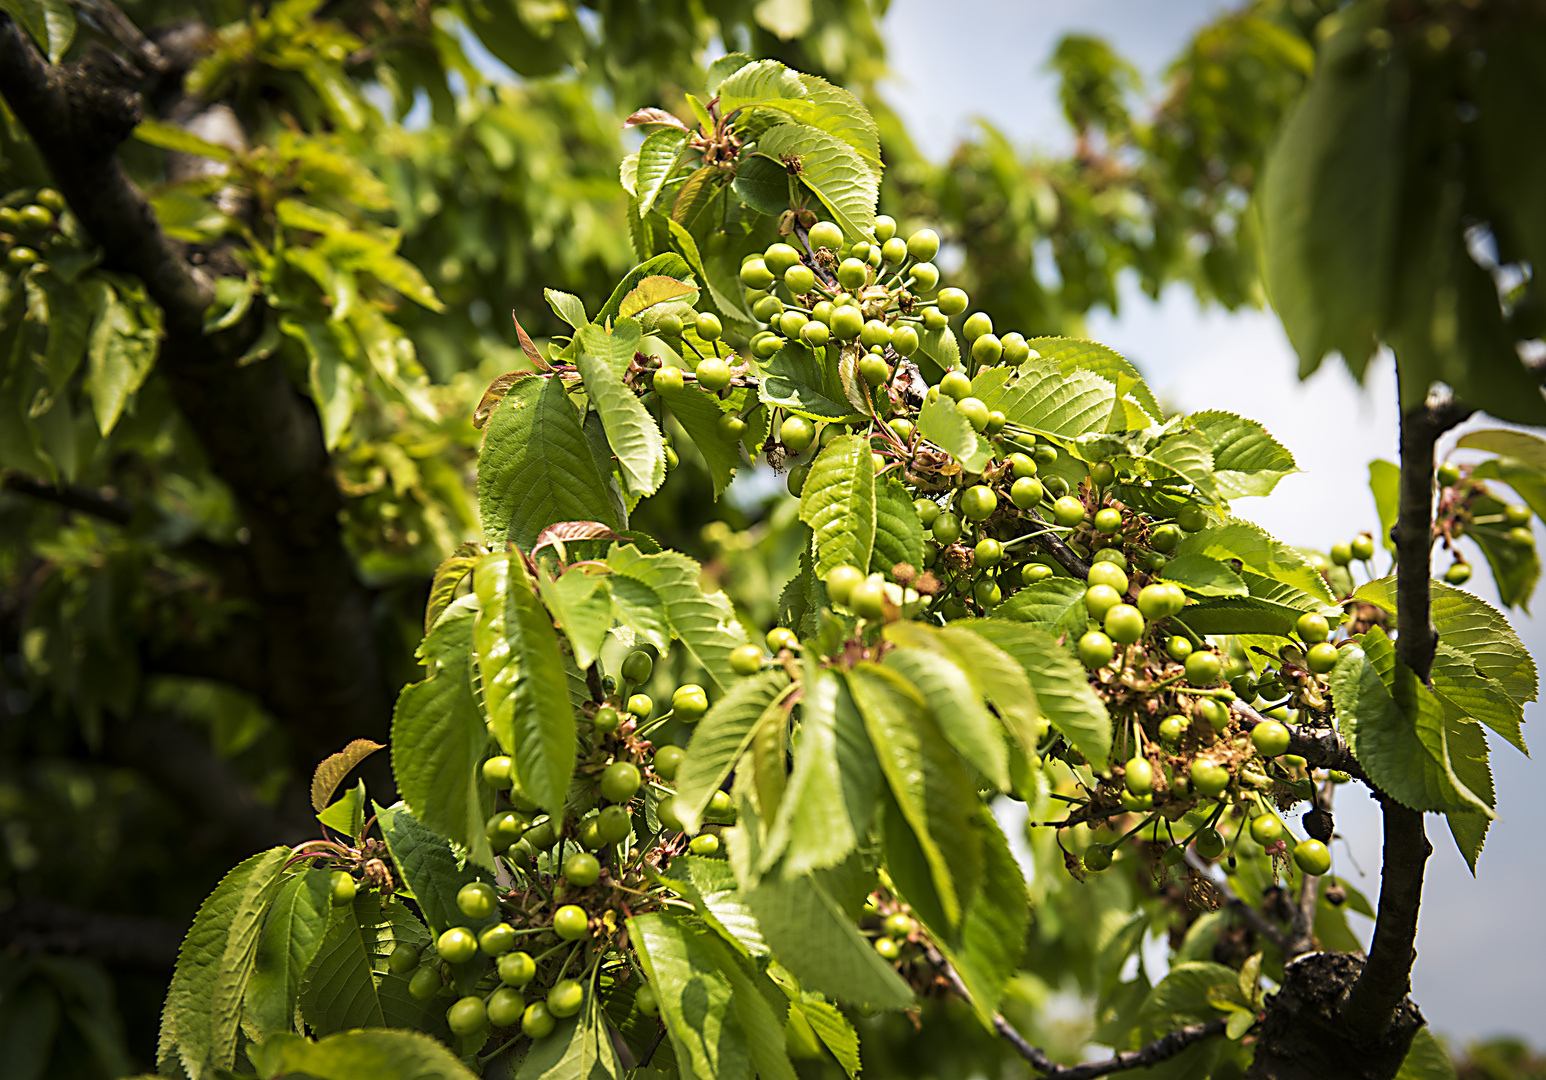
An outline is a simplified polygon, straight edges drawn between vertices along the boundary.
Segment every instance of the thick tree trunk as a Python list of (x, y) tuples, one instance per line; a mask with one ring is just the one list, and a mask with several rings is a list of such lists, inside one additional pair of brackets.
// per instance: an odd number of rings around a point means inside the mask
[[(1310, 953), (1289, 964), (1282, 989), (1270, 1000), (1249, 1077), (1259, 1080), (1390, 1080), (1398, 1071), (1416, 1034), (1425, 1021), (1409, 994), (1424, 870), (1432, 849), (1424, 832), (1423, 814), (1401, 805), (1376, 789), (1383, 811), (1384, 840), (1381, 888), (1375, 932), (1367, 960), (1344, 954)], [(1396, 546), (1398, 607), (1396, 652), (1426, 682), (1438, 640), (1430, 620), (1430, 597), (1434, 444), (1439, 436), (1469, 416), (1469, 411), (1449, 401), (1432, 401), (1402, 413), (1400, 506), (1393, 536)]]
[[(231, 488), (250, 536), (246, 549), (260, 625), (261, 698), (290, 735), (298, 778), (306, 781), (316, 762), (358, 736), (385, 742), (392, 704), (376, 641), (373, 593), (360, 582), (342, 538), (339, 518), (343, 505), (315, 409), (292, 385), (276, 358), (243, 365), (238, 360), (256, 332), (260, 313), (222, 336), (205, 333), (202, 320), (213, 295), (212, 283), (162, 231), (152, 208), (119, 164), (115, 150), (140, 119), (143, 75), (105, 52), (95, 51), (79, 64), (50, 66), (12, 20), (0, 14), (0, 91), (47, 161), (54, 182), (104, 253), (106, 265), (139, 276), (164, 313), (165, 328), (157, 368), (218, 477)], [(386, 799), (392, 785), (383, 759), (370, 762), (373, 795)]]

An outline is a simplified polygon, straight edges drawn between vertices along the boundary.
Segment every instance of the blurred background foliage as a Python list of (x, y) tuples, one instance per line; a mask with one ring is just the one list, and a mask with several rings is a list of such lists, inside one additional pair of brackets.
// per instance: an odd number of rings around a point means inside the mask
[[(887, 169), (881, 203), (906, 232), (927, 224), (944, 236), (943, 268), (998, 324), (1037, 334), (1079, 334), (1091, 308), (1117, 309), (1117, 280), (1132, 272), (1151, 297), (1177, 281), (1224, 308), (1264, 304), (1251, 199), (1271, 142), (1312, 71), (1317, 31), (1332, 0), (1261, 0), (1226, 12), (1200, 31), (1155, 88), (1098, 39), (1068, 37), (1050, 58), (1075, 146), (1065, 157), (1025, 152), (985, 123), (942, 163), (925, 159), (875, 89), (886, 72), (881, 0), (285, 0), (265, 6), (164, 0), (89, 2), (37, 29), (56, 60), (78, 60), (96, 49), (164, 59), (145, 91), (145, 122), (120, 153), (169, 233), (222, 278), (211, 326), (256, 322), (243, 363), (280, 362), (315, 405), (344, 502), (339, 524), (359, 577), (371, 591), (376, 645), (393, 689), (410, 680), (430, 572), (459, 542), (473, 537), (474, 407), (492, 378), (526, 366), (508, 312), (539, 340), (562, 328), (541, 296), (551, 286), (597, 303), (635, 261), (617, 163), (639, 140), (621, 121), (638, 106), (656, 104), (687, 117), (706, 62), (725, 50), (775, 58), (853, 89), (877, 115)], [(160, 1002), (181, 926), (227, 866), (260, 846), (309, 834), (304, 791), (312, 766), (293, 718), (274, 710), (243, 665), (241, 626), (253, 613), (242, 516), (154, 366), (160, 315), (138, 282), (106, 267), (70, 213), (47, 229), (0, 223), (9, 247), (36, 251), (43, 270), (13, 258), (0, 278), (0, 917), (0, 1075), (10, 1078), (114, 1076), (151, 1060)], [(1037, 881), (1032, 970), (1020, 976), (1010, 1018), (1033, 1039), (1075, 1059), (1093, 1029), (1063, 998), (1096, 1002), (1139, 951), (1126, 919), (1184, 942), (1197, 914), (1142, 874), (1070, 893), (1055, 846), (1032, 848)], [(722, 502), (709, 504), (707, 468), (684, 448), (681, 464), (633, 525), (701, 559), (759, 631), (774, 622), (776, 599), (799, 557), (794, 511), (771, 472), (748, 472)], [(1023, 1076), (1024, 1064), (959, 1008), (929, 1003), (923, 1028), (900, 1016), (867, 1023), (864, 1056), (872, 1076)], [(44, 200), (51, 179), (14, 115), (0, 105), (0, 204), (15, 212)], [(1496, 1079), (1546, 1075), (1521, 1045), (1476, 1047), (1461, 1075)], [(0, 8), (23, 20), (43, 5), (6, 0)]]

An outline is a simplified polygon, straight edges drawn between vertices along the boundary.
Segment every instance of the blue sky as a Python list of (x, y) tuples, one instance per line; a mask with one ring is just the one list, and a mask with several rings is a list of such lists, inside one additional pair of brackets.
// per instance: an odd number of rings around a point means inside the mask
[[(1364, 467), (1373, 457), (1395, 458), (1397, 410), (1390, 362), (1373, 364), (1368, 385), (1359, 389), (1339, 364), (1328, 364), (1306, 384), (1297, 382), (1292, 351), (1273, 314), (1200, 309), (1187, 290), (1172, 289), (1154, 304), (1128, 283), (1120, 318), (1099, 312), (1089, 320), (1089, 334), (1131, 357), (1163, 399), (1188, 411), (1220, 407), (1258, 419), (1293, 451), (1303, 472), (1286, 478), (1270, 499), (1241, 499), (1235, 508), (1289, 543), (1322, 546), (1378, 525)], [(1169, 61), (1197, 28), (1228, 5), (1210, 0), (953, 0), (893, 0), (883, 23), (893, 77), (882, 88), (925, 152), (940, 159), (982, 116), (1022, 147), (1056, 151), (1070, 145), (1045, 64), (1058, 38), (1071, 31), (1105, 36), (1149, 78), (1152, 92)], [(1434, 847), (1420, 920), (1414, 995), (1435, 1030), (1461, 1040), (1508, 1031), (1537, 1038), (1546, 986), (1546, 927), (1538, 916), (1539, 896), (1546, 883), (1546, 833), (1533, 822), (1532, 792), (1546, 787), (1546, 768), (1493, 738), (1492, 758), (1500, 810), (1473, 880), (1440, 819), (1430, 816), (1428, 832)], [(1380, 825), (1377, 805), (1355, 785), (1343, 789), (1336, 820), (1349, 845), (1336, 845), (1337, 868), (1374, 900), (1378, 892)], [(1546, 656), (1546, 620), (1514, 615), (1515, 625), (1536, 657)], [(1480, 573), (1474, 590), (1494, 604), (1498, 600)], [(1484, 418), (1470, 426), (1495, 426)]]

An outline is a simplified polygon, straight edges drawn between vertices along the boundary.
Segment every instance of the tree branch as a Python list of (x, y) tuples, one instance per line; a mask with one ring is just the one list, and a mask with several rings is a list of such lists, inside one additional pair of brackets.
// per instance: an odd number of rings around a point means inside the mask
[[(1227, 1020), (1222, 1018), (1180, 1028), (1136, 1050), (1119, 1053), (1108, 1059), (1071, 1066), (1064, 1066), (1052, 1061), (1043, 1051), (1026, 1040), (1001, 1014), (994, 1013), (993, 1027), (1032, 1067), (1050, 1080), (1089, 1080), (1119, 1072), (1152, 1066), (1168, 1059), (1195, 1043), (1224, 1033)], [(970, 993), (953, 966), (932, 944), (925, 943), (925, 954), (930, 963), (944, 976), (959, 997), (970, 1003)]]
[(34, 899), (23, 899), (0, 917), (0, 950), (88, 957), (112, 966), (145, 968), (167, 972), (174, 967), (185, 928), (169, 921), (116, 914), (83, 911)]
[(1053, 559), (1071, 575), (1080, 580), (1087, 580), (1091, 564), (1083, 559), (1068, 546), (1063, 540), (1050, 530), (1051, 526), (1034, 508), (1023, 510), (1024, 515), (1040, 527), (1041, 531), (1032, 537), (1032, 543)]
[[(115, 150), (141, 117), (140, 74), (100, 49), (79, 64), (49, 66), (13, 20), (0, 14), (0, 91), (48, 163), (53, 181), (103, 252), (105, 265), (138, 276), (164, 314), (164, 335), (156, 365), (217, 476), (231, 488), (250, 534), (253, 597), (260, 611), (264, 703), (290, 733), (297, 773), (307, 776), (315, 762), (355, 737), (386, 739), (391, 697), (377, 647), (372, 593), (358, 579), (338, 521), (343, 505), (315, 409), (291, 384), (280, 358), (244, 365), (237, 362), (269, 313), (257, 310), (237, 328), (207, 336), (203, 316), (214, 294), (211, 282), (163, 232), (149, 204), (121, 166)], [(371, 778), (386, 796), (391, 783), (385, 764)]]
[[(1410, 971), (1415, 958), (1415, 940), (1425, 864), (1432, 850), (1425, 834), (1422, 813), (1403, 806), (1379, 792), (1382, 804), (1384, 835), (1381, 888), (1376, 925), (1367, 962), (1348, 995), (1341, 1015), (1351, 1037), (1371, 1043), (1381, 1038), (1410, 992)], [(1427, 683), (1438, 640), (1430, 616), (1434, 444), (1439, 436), (1467, 418), (1472, 412), (1452, 400), (1430, 398), (1423, 406), (1404, 411), (1401, 417), (1400, 505), (1394, 532), (1397, 564), (1397, 656)]]
[(13, 492), (39, 500), (54, 503), (67, 509), (99, 518), (117, 525), (126, 525), (131, 521), (134, 511), (133, 505), (117, 496), (112, 496), (78, 485), (58, 485), (46, 484), (19, 473), (8, 471), (0, 480), (0, 490)]

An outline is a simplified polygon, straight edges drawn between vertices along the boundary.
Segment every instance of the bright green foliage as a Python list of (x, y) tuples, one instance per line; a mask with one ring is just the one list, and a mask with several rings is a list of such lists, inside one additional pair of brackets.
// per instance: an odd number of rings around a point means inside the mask
[[(191, 1079), (252, 1065), (264, 1076), (618, 1078), (647, 1052), (652, 1076), (794, 1078), (793, 1056), (887, 1076), (886, 1043), (849, 1015), (914, 1008), (932, 1039), (968, 1047), (1023, 1002), (1070, 979), (1095, 1000), (1098, 1042), (1128, 1049), (1188, 1024), (1225, 1019), (1225, 1031), (1160, 1066), (1174, 1075), (1238, 1075), (1282, 948), (1216, 963), (1225, 912), (1173, 927), (1152, 894), (1183, 872), (1181, 837), (1241, 828), (1261, 789), (1286, 806), (1315, 792), (1324, 770), (1245, 756), (1250, 700), (1227, 708), (1219, 665), (1259, 707), (1292, 708), (1298, 728), (1346, 741), (1371, 783), (1406, 806), (1444, 814), (1473, 868), (1495, 805), (1484, 725), (1519, 747), (1537, 670), (1501, 617), (1462, 591), (1434, 584), (1438, 652), (1430, 690), (1376, 627), (1344, 621), (1350, 598), (1393, 612), (1394, 587), (1321, 566), (1238, 517), (1230, 500), (1269, 494), (1296, 462), (1258, 423), (1223, 411), (1171, 417), (1127, 359), (1069, 333), (1130, 266), (1151, 290), (1177, 277), (1230, 306), (1254, 299), (1257, 232), (1244, 212), (1270, 137), (1309, 76), (1259, 193), (1269, 285), (1307, 366), (1338, 349), (1357, 367), (1377, 339), (1397, 346), (1409, 404), (1442, 378), (1472, 404), (1528, 398), (1516, 373), (1487, 386), (1530, 315), (1523, 293), (1501, 312), (1464, 259), (1391, 260), (1392, 215), (1422, 214), (1441, 254), (1479, 197), (1468, 189), (1441, 215), (1398, 172), (1388, 112), (1414, 96), (1400, 40), (1380, 46), (1358, 4), (1328, 28), (1313, 78), (1308, 26), (1266, 6), (1224, 18), (1200, 36), (1152, 122), (1127, 109), (1138, 76), (1099, 42), (1070, 38), (1053, 58), (1082, 160), (1025, 170), (993, 132), (933, 173), (849, 91), (781, 63), (731, 52), (701, 74), (657, 36), (680, 23), (618, 4), (583, 26), (569, 6), (472, 4), (415, 15), (433, 61), (303, 5), (281, 4), (220, 35), (187, 79), (194, 92), (254, 99), (254, 148), (223, 147), (157, 117), (137, 129), (141, 153), (194, 155), (227, 171), (157, 185), (153, 207), (178, 241), (236, 249), (206, 317), (210, 335), (244, 330), (242, 367), (281, 363), (315, 408), (317, 450), (351, 497), (342, 522), (372, 583), (428, 579), (416, 678), (401, 673), (389, 757), (402, 802), (368, 812), (364, 782), (332, 796), (375, 744), (356, 745), (318, 770), (313, 809), (337, 836), (246, 860), (207, 899), (186, 939), (166, 1004), (158, 1066)], [(99, 268), (80, 223), (64, 211), (45, 261), (4, 276), (0, 393), (0, 462), (46, 481), (109, 483), (112, 459), (156, 454), (193, 510), (136, 536), (117, 568), (159, 565), (167, 535), (225, 531), (262, 500), (183, 449), (158, 374), (162, 313), (135, 280)], [(69, 610), (114, 607), (87, 541), (53, 525), (49, 550), (59, 563), (24, 649), (94, 725), (139, 675), (132, 650), (64, 634)], [(1467, 445), (1495, 456), (1454, 476), (1439, 533), (1478, 542), (1510, 604), (1529, 599), (1540, 563), (1491, 481), (1546, 509), (1546, 443), (1514, 432), (1477, 432)], [(808, 35), (863, 90), (869, 9), (759, 2), (694, 20), (761, 45)], [(746, 530), (735, 499), (711, 529), (694, 530), (748, 459), (790, 464), (775, 431), (799, 431), (804, 486)], [(883, 133), (909, 207), (944, 207), (940, 228), (966, 249), (968, 285), (931, 301), (937, 240), (905, 241), (920, 223), (879, 218)], [(527, 959), (522, 1035), (473, 1023), (498, 970), (493, 955), (435, 955), (496, 925)], [(1230, 851), (1230, 887), (1253, 906), (1289, 864), (1261, 826)], [(1099, 634), (1085, 577), (1100, 544), (1110, 606), (1152, 587), (1144, 617)], [(651, 105), (628, 117), (644, 138), (622, 162), (594, 90), (631, 103), (668, 87), (676, 114)], [(1298, 666), (1294, 634), (1307, 614), (1325, 619), (1338, 662), (1329, 679)], [(1504, 259), (1529, 258), (1537, 223), (1506, 197), (1490, 225)], [(866, 310), (843, 316), (880, 357), (842, 331), (786, 341), (838, 299), (834, 268)], [(1165, 979), (1121, 975), (1150, 932), (1184, 930)], [(71, 45), (68, 9), (9, 2), (51, 53)], [(991, 807), (1000, 794), (1028, 804), (1029, 884)], [(465, 61), (463, 31), (532, 83), (495, 91)], [(1473, 137), (1494, 180), (1528, 165), (1487, 120)], [(1484, 118), (1514, 109), (1506, 64), (1472, 80)], [(513, 348), (484, 322), (512, 302), (549, 335), (540, 346), (517, 322)], [(1049, 240), (1061, 283), (1044, 285), (1024, 259), (1030, 235)], [(1326, 948), (1357, 946), (1341, 912), (1326, 905), (1315, 926)], [(1040, 491), (1014, 501), (1009, 454), (1034, 455)], [(7, 113), (4, 170), (37, 171)], [(798, 642), (768, 658), (758, 642), (775, 614)], [(954, 1017), (931, 1001), (943, 974), (970, 1006)], [(1348, 147), (1378, 159), (1348, 200)], [(421, 92), (436, 123), (420, 133), (399, 122)], [(1394, 50), (1390, 64), (1338, 66), (1341, 51)], [(532, 165), (548, 143), (568, 147), (556, 181)], [(20, 178), (4, 206), (44, 196), (41, 177)], [(394, 99), (389, 113), (361, 92), (359, 68)], [(340, 872), (358, 891), (335, 908), (325, 885)], [(1382, 528), (1393, 513), (1388, 470), (1378, 470)], [(486, 901), (467, 917), (456, 898), (473, 881)], [(708, 709), (666, 710), (690, 684)], [(243, 217), (221, 207), (225, 188), (254, 204)], [(1080, 640), (1102, 646), (1094, 672), (1079, 662)], [(476, 507), (462, 480), (476, 453)]]

